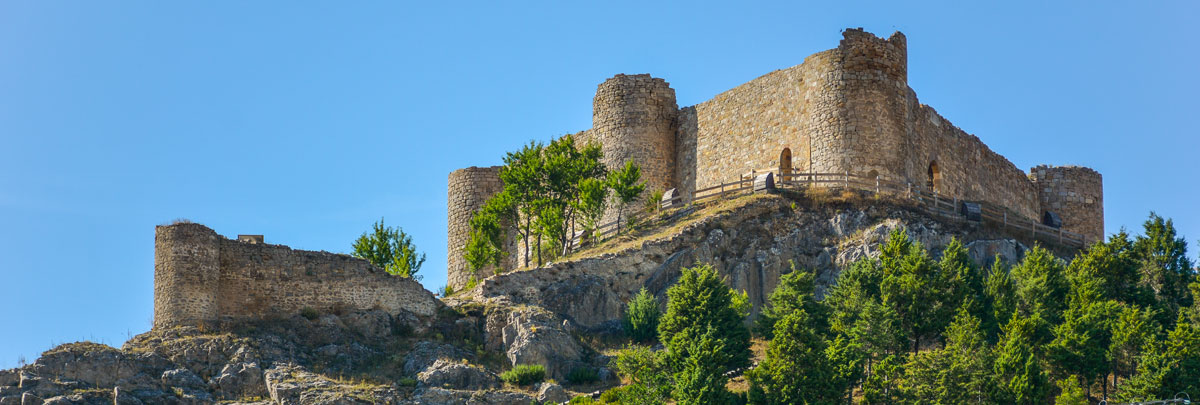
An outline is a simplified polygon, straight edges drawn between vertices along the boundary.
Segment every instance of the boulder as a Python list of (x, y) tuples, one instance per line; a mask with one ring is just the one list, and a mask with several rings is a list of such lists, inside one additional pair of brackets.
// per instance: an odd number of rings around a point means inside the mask
[(414, 375), (426, 369), (433, 364), (439, 359), (451, 359), (455, 360), (468, 359), (473, 357), (468, 353), (451, 345), (428, 341), (423, 341), (416, 344), (410, 352), (406, 355), (403, 365), (403, 371), (405, 375)]
[(561, 385), (547, 382), (544, 382), (539, 385), (537, 392), (537, 401), (544, 403), (561, 403), (569, 401), (571, 397)]
[(582, 348), (571, 335), (563, 331), (561, 319), (541, 308), (526, 306), (512, 310), (507, 316), (507, 325), (501, 330), (506, 355), (513, 365), (534, 364), (545, 366), (548, 378), (564, 379), (571, 370), (584, 364), (581, 360), (584, 353)]
[(162, 374), (161, 379), (163, 386), (171, 388), (205, 388), (206, 385), (202, 379), (189, 370), (181, 368), (166, 371)]
[(434, 387), (469, 390), (479, 390), (498, 387), (500, 383), (499, 378), (494, 374), (480, 367), (439, 359), (424, 371), (418, 374), (417, 379), (420, 387)]
[(223, 368), (220, 375), (212, 379), (215, 394), (219, 397), (227, 399), (233, 399), (269, 395), (263, 377), (263, 371), (257, 363), (251, 362), (249, 363), (230, 363)]
[(485, 391), (473, 391), (446, 389), (434, 387), (430, 387), (418, 391), (412, 400), (415, 404), (468, 405), (496, 404), (501, 405), (527, 405), (535, 401), (533, 397), (527, 394), (517, 392), (493, 390)]

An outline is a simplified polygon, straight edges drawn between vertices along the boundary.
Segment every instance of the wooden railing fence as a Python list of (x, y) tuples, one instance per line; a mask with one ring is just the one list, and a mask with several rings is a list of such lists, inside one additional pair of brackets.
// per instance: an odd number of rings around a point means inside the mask
[[(775, 180), (774, 187), (782, 189), (809, 189), (820, 186), (830, 190), (862, 190), (878, 195), (886, 194), (913, 199), (927, 212), (942, 219), (966, 222), (970, 221), (963, 211), (962, 202), (979, 205), (981, 223), (992, 223), (1002, 230), (1027, 231), (1031, 238), (1073, 247), (1084, 247), (1087, 242), (1084, 235), (1065, 231), (1060, 227), (1051, 227), (1017, 213), (1011, 209), (986, 202), (961, 200), (956, 197), (947, 197), (907, 182), (895, 181), (878, 176), (872, 177), (845, 172), (837, 173), (805, 173), (801, 172), (781, 173), (777, 170), (761, 169), (740, 174), (737, 180), (723, 183), (695, 190), (691, 196), (678, 195), (660, 202), (662, 208), (682, 207), (687, 202), (689, 207), (752, 193), (756, 176), (771, 173)], [(622, 218), (619, 225), (616, 220), (596, 226), (592, 237), (583, 232), (576, 232), (572, 246), (581, 247), (586, 237), (594, 241), (601, 241), (611, 238), (623, 230), (624, 224), (639, 223), (649, 217), (661, 214), (640, 210)]]

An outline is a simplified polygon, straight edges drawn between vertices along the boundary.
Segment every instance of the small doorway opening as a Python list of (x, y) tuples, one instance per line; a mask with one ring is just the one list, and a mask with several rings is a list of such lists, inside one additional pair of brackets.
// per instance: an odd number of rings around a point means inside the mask
[(779, 163), (779, 169), (780, 179), (785, 182), (791, 178), (787, 177), (792, 173), (792, 154), (789, 148), (784, 148), (781, 153)]
[(927, 187), (930, 191), (935, 192), (940, 192), (941, 181), (941, 177), (940, 172), (938, 166), (936, 162), (931, 162), (928, 168), (927, 179)]

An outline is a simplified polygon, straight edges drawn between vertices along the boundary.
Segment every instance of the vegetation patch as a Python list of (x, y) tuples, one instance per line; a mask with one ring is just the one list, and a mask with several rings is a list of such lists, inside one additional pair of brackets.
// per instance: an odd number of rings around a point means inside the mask
[(515, 366), (513, 369), (500, 374), (500, 378), (507, 383), (520, 386), (526, 386), (543, 381), (545, 378), (545, 368), (541, 365), (533, 365), (524, 364)]

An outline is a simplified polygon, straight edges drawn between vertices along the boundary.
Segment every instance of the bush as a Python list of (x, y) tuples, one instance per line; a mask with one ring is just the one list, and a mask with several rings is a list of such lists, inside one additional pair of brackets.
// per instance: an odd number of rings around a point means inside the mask
[(571, 370), (566, 377), (566, 381), (571, 384), (585, 384), (599, 381), (599, 377), (597, 371), (589, 367), (579, 367)]
[(514, 368), (499, 375), (503, 381), (514, 385), (525, 386), (540, 382), (545, 379), (545, 368), (540, 365), (534, 365), (525, 364), (515, 366)]
[(626, 333), (635, 341), (644, 342), (652, 340), (656, 337), (660, 314), (657, 300), (643, 287), (636, 296), (629, 302), (623, 322)]
[(596, 403), (590, 396), (582, 395), (572, 398), (567, 404), (574, 405), (588, 405)]
[(602, 403), (622, 403), (622, 399), (625, 398), (630, 390), (630, 386), (614, 387), (606, 391), (601, 394), (599, 400)]
[(309, 320), (314, 320), (319, 317), (319, 312), (315, 309), (311, 307), (304, 307), (300, 312), (301, 316)]
[(403, 377), (405, 378), (401, 378), (398, 382), (398, 385), (405, 387), (415, 387), (417, 384), (417, 380), (413, 378), (409, 377)]

